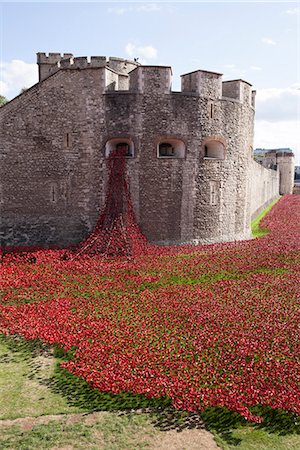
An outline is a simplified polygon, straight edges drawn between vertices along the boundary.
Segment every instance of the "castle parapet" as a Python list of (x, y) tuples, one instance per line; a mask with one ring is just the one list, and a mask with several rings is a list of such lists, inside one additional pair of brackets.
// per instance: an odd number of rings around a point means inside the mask
[(50, 53), (47, 57), (46, 53), (42, 53), (41, 52), (37, 53), (37, 62), (39, 69), (39, 81), (41, 81), (47, 78), (51, 75), (59, 70), (61, 61), (66, 60), (70, 60), (73, 56), (73, 54), (69, 53), (65, 53), (62, 55), (59, 53)]
[(172, 72), (170, 66), (137, 66), (134, 70), (130, 72), (129, 90), (135, 92), (147, 94), (147, 93), (151, 94), (156, 93), (165, 94), (169, 94), (171, 90), (171, 78)]
[(89, 62), (87, 57), (71, 57), (67, 59), (62, 59), (59, 64), (60, 69), (77, 69), (96, 68), (100, 68), (107, 67), (107, 62), (106, 57), (100, 56), (92, 56)]
[(242, 103), (248, 104), (254, 107), (255, 105), (255, 96), (256, 92), (251, 89), (252, 85), (246, 81), (241, 79), (236, 80), (232, 80), (222, 82), (222, 96), (230, 99), (234, 99)]
[(123, 74), (127, 74), (139, 66), (139, 63), (125, 59), (114, 57), (109, 57), (107, 65), (108, 65), (108, 67), (119, 73)]
[(91, 60), (90, 64), (91, 66), (96, 68), (97, 67), (105, 67), (107, 64), (107, 60), (106, 56), (91, 56)]
[(181, 91), (186, 92), (195, 93), (202, 97), (213, 99), (221, 98), (222, 92), (222, 74), (218, 73), (201, 70), (197, 70), (192, 72), (185, 74), (181, 76)]
[[(59, 53), (49, 53), (48, 57), (45, 53), (37, 53), (37, 63), (39, 67), (39, 81), (42, 81), (60, 69), (75, 69), (98, 68), (106, 67), (121, 75), (127, 76), (129, 72), (130, 72), (140, 65), (136, 62), (125, 59), (112, 57), (107, 58), (106, 56), (92, 56), (89, 61), (87, 57), (74, 57), (72, 53), (65, 53), (62, 55)], [(126, 84), (125, 79), (124, 77), (120, 85), (126, 85), (128, 86), (128, 79)]]

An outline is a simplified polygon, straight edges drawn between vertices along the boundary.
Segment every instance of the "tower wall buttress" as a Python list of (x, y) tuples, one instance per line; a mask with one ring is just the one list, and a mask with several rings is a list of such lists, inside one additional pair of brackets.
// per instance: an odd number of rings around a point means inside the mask
[(182, 92), (186, 92), (195, 93), (202, 97), (213, 99), (217, 99), (221, 97), (222, 93), (222, 74), (211, 72), (198, 70), (181, 76), (181, 88)]
[(231, 98), (236, 100), (242, 103), (248, 104), (254, 107), (255, 95), (255, 91), (252, 91), (251, 86), (248, 82), (238, 79), (240, 80), (236, 80), (224, 81), (222, 84), (222, 96), (226, 98)]
[(276, 157), (277, 163), (277, 169), (279, 172), (279, 192), (281, 195), (288, 194), (292, 194), (294, 185), (294, 154), (285, 153), (277, 153)]
[(169, 94), (171, 91), (171, 76), (172, 74), (171, 67), (167, 66), (137, 66), (130, 74), (129, 90), (133, 92), (137, 92), (142, 93), (147, 95), (160, 94)]

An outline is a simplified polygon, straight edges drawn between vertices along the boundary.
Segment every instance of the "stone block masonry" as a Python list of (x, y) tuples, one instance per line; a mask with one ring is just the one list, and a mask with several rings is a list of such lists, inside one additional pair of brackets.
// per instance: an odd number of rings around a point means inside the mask
[(221, 74), (201, 70), (182, 75), (182, 92), (171, 92), (171, 68), (167, 66), (143, 66), (125, 59), (99, 56), (75, 58), (72, 53), (38, 53), (40, 81), (0, 109), (0, 168), (1, 246), (24, 245), (67, 246), (83, 240), (94, 227), (104, 202), (108, 175), (107, 157), (117, 144), (127, 145), (127, 171), (135, 214), (141, 230), (150, 241), (159, 244), (207, 243), (250, 238), (250, 216), (271, 198), (278, 188), (278, 174), (262, 175), (269, 181), (264, 193), (254, 194), (250, 187), (255, 178), (261, 186), (260, 167), (255, 169), (252, 160), (254, 106), (254, 94), (249, 83), (242, 80), (223, 82)]
[(271, 169), (267, 169), (261, 165), (254, 161), (252, 161), (251, 164), (249, 182), (250, 199), (250, 203), (251, 219), (253, 219), (261, 213), (268, 205), (270, 203), (279, 196), (279, 172)]

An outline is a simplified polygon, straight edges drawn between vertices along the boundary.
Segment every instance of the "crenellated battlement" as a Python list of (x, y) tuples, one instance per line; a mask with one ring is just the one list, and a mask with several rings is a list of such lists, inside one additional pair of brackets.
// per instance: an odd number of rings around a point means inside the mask
[(62, 54), (58, 53), (50, 53), (48, 54), (39, 52), (41, 53), (37, 53), (37, 63), (39, 67), (39, 82), (47, 78), (54, 73), (61, 69), (77, 69), (100, 68), (105, 67), (114, 71), (120, 74), (126, 75), (140, 64), (137, 62), (121, 58), (101, 56), (91, 56), (89, 59), (87, 56), (81, 57), (74, 57), (72, 53), (66, 53)]
[[(170, 66), (142, 65), (135, 61), (117, 57), (93, 56), (74, 57), (72, 53), (48, 53), (37, 53), (37, 62), (39, 66), (40, 81), (44, 80), (57, 71), (69, 69), (73, 70), (96, 69), (102, 69), (103, 73), (101, 76), (103, 83), (102, 87), (103, 91), (126, 91), (152, 95), (153, 93), (162, 94), (168, 94), (172, 93), (171, 89), (172, 75), (172, 70)], [(226, 81), (222, 81), (222, 74), (217, 72), (202, 70), (198, 70), (181, 75), (181, 93), (194, 95), (214, 101), (217, 100), (231, 100), (248, 105), (255, 106), (255, 91), (251, 90), (251, 84), (241, 79)]]
[(73, 58), (73, 54), (69, 53), (64, 53), (63, 55), (60, 53), (49, 53), (48, 57), (47, 55), (48, 54), (39, 52), (38, 54), (37, 52), (37, 64), (56, 64), (62, 60), (63, 59)]

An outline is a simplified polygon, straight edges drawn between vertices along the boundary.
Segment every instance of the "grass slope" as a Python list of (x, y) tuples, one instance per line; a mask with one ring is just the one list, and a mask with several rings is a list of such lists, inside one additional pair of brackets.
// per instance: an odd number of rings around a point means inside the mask
[(279, 200), (282, 197), (278, 197), (265, 208), (251, 223), (252, 236), (255, 238), (261, 237), (269, 233), (269, 231), (260, 227), (260, 223), (261, 221), (264, 217), (272, 208)]

